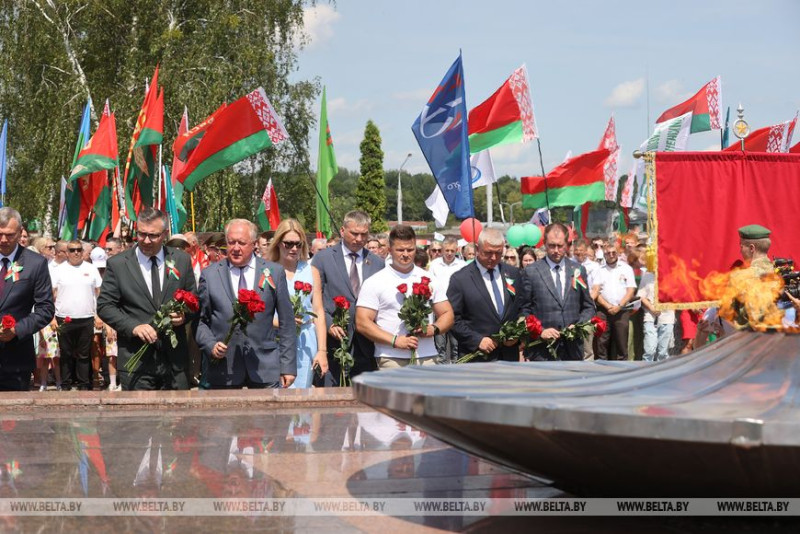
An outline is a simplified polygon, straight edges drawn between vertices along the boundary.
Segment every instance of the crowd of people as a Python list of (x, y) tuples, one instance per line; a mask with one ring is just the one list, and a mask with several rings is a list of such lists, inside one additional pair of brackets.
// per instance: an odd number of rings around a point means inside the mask
[[(631, 233), (600, 239), (575, 239), (573, 230), (557, 222), (546, 226), (540, 248), (511, 248), (500, 229), (484, 228), (473, 245), (449, 236), (423, 247), (412, 227), (398, 224), (387, 234), (370, 234), (370, 216), (359, 210), (346, 213), (337, 238), (310, 240), (299, 221), (285, 218), (273, 232), (260, 234), (251, 220), (231, 219), (222, 234), (212, 234), (201, 244), (194, 233), (167, 235), (167, 219), (162, 211), (147, 207), (138, 214), (134, 243), (109, 237), (102, 248), (80, 240), (56, 241), (46, 236), (28, 235), (18, 212), (0, 207), (0, 353), (0, 390), (57, 389), (165, 390), (340, 386), (360, 373), (415, 364), (428, 365), (457, 362), (469, 354), (472, 361), (619, 359), (662, 360), (677, 352), (687, 351), (722, 333), (722, 322), (701, 311), (659, 311), (654, 305), (654, 276), (646, 267), (646, 234)], [(527, 344), (518, 340), (496, 341), (502, 325), (533, 314), (541, 323), (541, 339), (549, 343)], [(412, 295), (425, 294), (430, 302), (430, 316), (417, 328), (410, 329), (403, 320), (406, 300)], [(594, 339), (558, 339), (566, 327), (597, 317), (606, 321), (607, 329)], [(247, 304), (241, 295), (259, 302), (248, 321), (237, 325), (237, 303)], [(169, 307), (180, 292), (197, 296), (197, 309)]]

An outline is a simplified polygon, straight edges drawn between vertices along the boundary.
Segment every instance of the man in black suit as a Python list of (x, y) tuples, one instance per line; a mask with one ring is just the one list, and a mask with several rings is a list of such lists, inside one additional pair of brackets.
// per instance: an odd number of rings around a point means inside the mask
[[(568, 229), (558, 222), (545, 227), (545, 238), (546, 258), (529, 265), (523, 273), (524, 299), (522, 310), (526, 316), (532, 314), (541, 321), (543, 329), (541, 336), (545, 341), (558, 340), (562, 329), (576, 323), (590, 320), (595, 314), (595, 306), (589, 291), (586, 271), (582, 266), (566, 257)], [(583, 341), (571, 342), (561, 339), (557, 344), (557, 360), (583, 360)], [(537, 360), (553, 360), (544, 343), (528, 349), (527, 358)]]
[(48, 325), (54, 316), (54, 307), (51, 282), (46, 258), (28, 250), (19, 244), (22, 226), (21, 216), (16, 210), (4, 206), (0, 211), (0, 318), (9, 315), (15, 319), (16, 326), (0, 331), (0, 391), (28, 391), (32, 371), (35, 367), (36, 353), (33, 341), (33, 334)]
[[(195, 281), (190, 258), (185, 252), (162, 245), (166, 238), (166, 215), (155, 208), (145, 208), (139, 213), (137, 223), (137, 245), (111, 258), (108, 262), (97, 306), (98, 316), (118, 333), (118, 372), (123, 390), (189, 389), (186, 371), (188, 363), (188, 350), (185, 324), (188, 318), (179, 313), (172, 316), (172, 323), (178, 342), (174, 349), (167, 338), (160, 339), (152, 323), (152, 319), (161, 306), (169, 301), (179, 288), (196, 294)], [(151, 344), (152, 348), (147, 351), (132, 374), (124, 368), (130, 357), (139, 350), (143, 343)]]
[(498, 332), (503, 323), (517, 319), (519, 315), (519, 296), (517, 290), (521, 286), (519, 269), (501, 262), (504, 249), (504, 235), (497, 229), (484, 229), (478, 239), (475, 261), (457, 271), (451, 276), (447, 294), (455, 315), (455, 321), (451, 331), (458, 343), (459, 357), (480, 350), (488, 355), (483, 361), (494, 360), (519, 361), (519, 343), (499, 344), (490, 337)]
[[(378, 370), (374, 354), (374, 344), (362, 335), (355, 332), (355, 316), (356, 302), (361, 286), (366, 279), (383, 269), (385, 265), (383, 259), (364, 248), (369, 235), (371, 219), (365, 212), (356, 210), (345, 214), (341, 231), (342, 241), (317, 253), (313, 259), (313, 266), (319, 271), (322, 285), (326, 324), (328, 331), (328, 358), (330, 371), (325, 380), (325, 386), (335, 385), (340, 375), (340, 368), (333, 355), (345, 333), (351, 341), (354, 364), (350, 377), (355, 376), (365, 371)], [(341, 328), (334, 326), (332, 318), (336, 307), (332, 299), (337, 296), (344, 296), (350, 303), (348, 332), (344, 332)]]

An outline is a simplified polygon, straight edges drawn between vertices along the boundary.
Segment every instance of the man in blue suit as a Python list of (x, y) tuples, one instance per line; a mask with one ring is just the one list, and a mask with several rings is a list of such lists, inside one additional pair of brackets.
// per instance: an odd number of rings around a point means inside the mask
[[(339, 364), (332, 355), (345, 334), (352, 342), (351, 348), (355, 365), (350, 373), (351, 377), (366, 371), (378, 370), (374, 354), (374, 344), (362, 335), (355, 332), (355, 305), (363, 282), (383, 269), (385, 265), (383, 259), (364, 248), (369, 235), (371, 219), (365, 212), (356, 210), (345, 215), (341, 229), (342, 242), (318, 252), (313, 259), (313, 266), (319, 271), (322, 285), (326, 324), (328, 331), (328, 357), (330, 372), (325, 378), (325, 386), (337, 385), (340, 374)], [(336, 307), (332, 299), (337, 296), (344, 296), (351, 304), (349, 312), (350, 319), (347, 332), (333, 325), (333, 315)]]
[[(523, 277), (524, 297), (522, 309), (525, 316), (532, 314), (541, 321), (543, 329), (541, 336), (546, 342), (560, 339), (559, 331), (576, 323), (590, 320), (595, 314), (595, 305), (590, 295), (585, 270), (582, 266), (566, 257), (568, 229), (560, 223), (554, 223), (545, 228), (544, 238), (547, 257), (543, 260), (534, 262), (525, 269)], [(583, 360), (583, 340), (574, 341), (559, 340), (557, 344), (557, 360)], [(536, 360), (553, 360), (544, 343), (527, 349), (526, 358)]]
[(33, 335), (51, 322), (55, 310), (52, 295), (52, 288), (46, 258), (26, 249), (19, 244), (22, 226), (21, 216), (16, 210), (4, 206), (0, 211), (0, 318), (9, 315), (15, 319), (16, 326), (0, 331), (0, 391), (27, 391), (36, 359)]
[[(296, 332), (294, 315), (287, 287), (285, 271), (280, 265), (262, 259), (254, 254), (258, 234), (256, 226), (252, 222), (242, 219), (233, 219), (226, 226), (225, 231), (228, 253), (227, 259), (213, 264), (202, 271), (199, 284), (200, 316), (195, 337), (203, 356), (202, 388), (234, 389), (246, 386), (250, 389), (288, 387), (294, 382), (297, 373), (296, 356)], [(265, 312), (256, 313), (253, 323), (249, 323), (244, 334), (237, 330), (228, 344), (223, 343), (230, 326), (234, 306), (240, 289), (255, 290), (265, 305)], [(277, 331), (273, 328), (273, 318), (277, 312), (279, 324)]]

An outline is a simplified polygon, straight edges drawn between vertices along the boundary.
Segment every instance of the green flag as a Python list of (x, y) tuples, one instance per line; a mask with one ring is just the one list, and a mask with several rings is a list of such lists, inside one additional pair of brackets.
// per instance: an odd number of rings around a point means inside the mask
[(332, 138), (327, 117), (326, 100), (326, 90), (323, 86), (323, 91), (320, 118), (320, 127), (317, 182), (318, 195), (316, 201), (317, 230), (329, 237), (331, 235), (330, 218), (328, 211), (330, 207), (329, 196), (329, 183), (338, 172), (338, 167), (336, 162)]

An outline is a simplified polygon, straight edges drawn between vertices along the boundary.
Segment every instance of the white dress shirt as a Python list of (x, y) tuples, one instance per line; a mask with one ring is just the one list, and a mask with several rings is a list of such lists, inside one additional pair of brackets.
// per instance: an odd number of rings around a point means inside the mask
[[(357, 256), (355, 259), (356, 265), (357, 270), (361, 284), (365, 283), (364, 282), (363, 271), (363, 248), (356, 252)], [(346, 273), (349, 275), (353, 258), (349, 255), (353, 252), (342, 242), (342, 248), (345, 264), (346, 269)]]
[(556, 264), (548, 257), (544, 257), (547, 263), (550, 270), (550, 274), (553, 281), (555, 287), (557, 288), (558, 286), (556, 282), (556, 273), (555, 266), (558, 265), (560, 266), (558, 273), (559, 278), (560, 276), (561, 288), (561, 293), (560, 297), (563, 299), (564, 295), (564, 291), (566, 286), (566, 262), (563, 258), (560, 263)]
[[(152, 297), (151, 268), (152, 266), (150, 257), (145, 255), (137, 245), (136, 248), (136, 256), (146, 285)], [(165, 261), (164, 248), (162, 247), (156, 255), (158, 268), (158, 278), (161, 284), (161, 288), (163, 291), (164, 279), (164, 265)]]
[(228, 260), (228, 265), (232, 286), (234, 293), (238, 293), (238, 287), (240, 274), (244, 269), (244, 275), (248, 290), (255, 290), (255, 279), (256, 261), (255, 254), (252, 254), (250, 260), (247, 265), (246, 265), (241, 268), (233, 265)]

